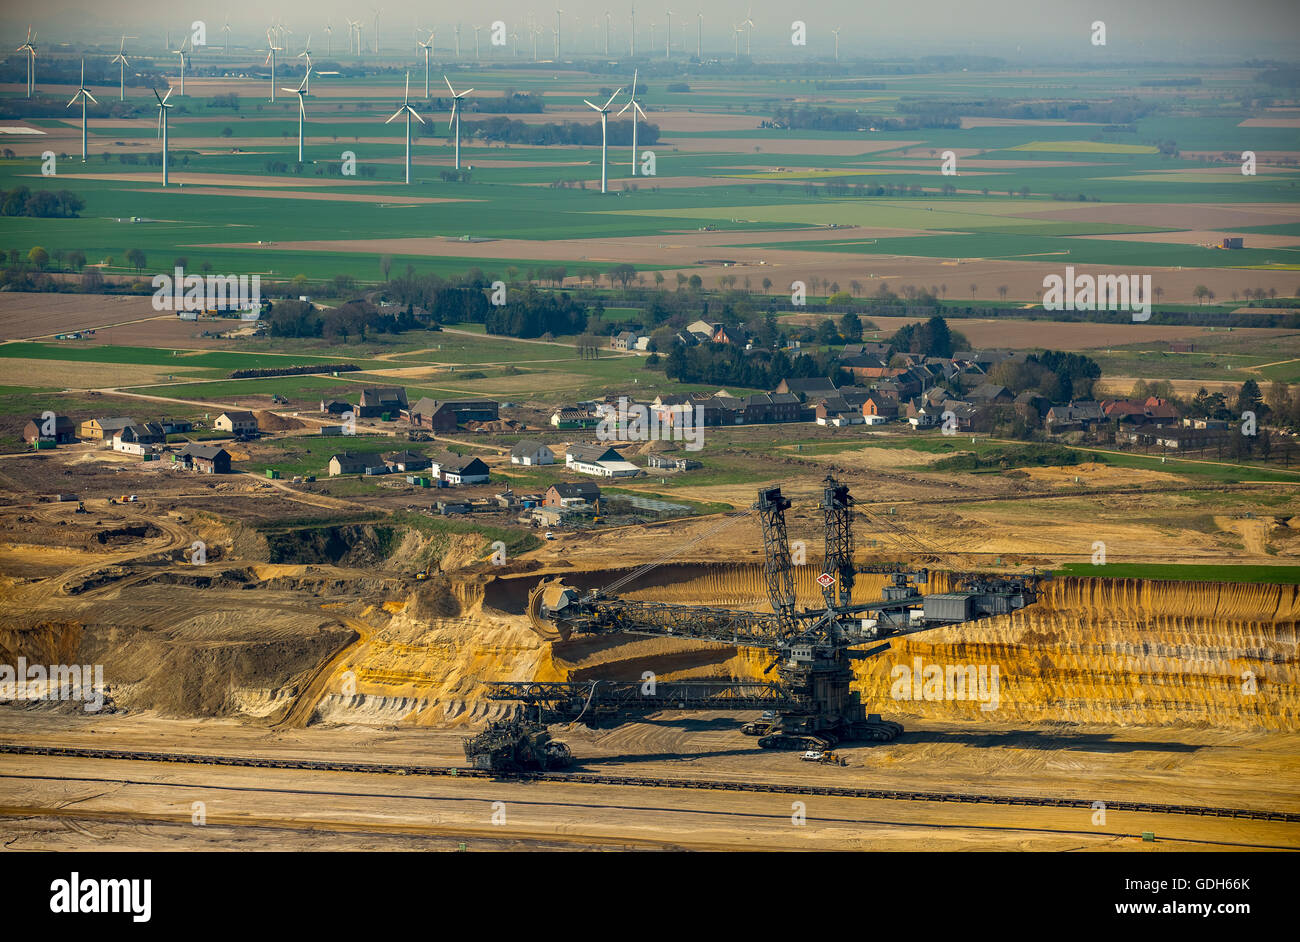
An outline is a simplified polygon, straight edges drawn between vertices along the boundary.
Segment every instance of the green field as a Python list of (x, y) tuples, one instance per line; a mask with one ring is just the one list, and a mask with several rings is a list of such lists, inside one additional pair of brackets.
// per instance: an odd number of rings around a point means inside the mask
[(1208, 565), (1176, 564), (1110, 563), (1099, 566), (1083, 563), (1070, 563), (1054, 571), (1054, 575), (1065, 577), (1165, 580), (1176, 581), (1197, 581), (1223, 583), (1253, 583), (1291, 585), (1300, 584), (1300, 566)]

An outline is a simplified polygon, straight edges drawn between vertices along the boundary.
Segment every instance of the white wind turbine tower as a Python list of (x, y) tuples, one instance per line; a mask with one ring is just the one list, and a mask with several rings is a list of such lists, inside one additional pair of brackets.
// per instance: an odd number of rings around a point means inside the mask
[(434, 37), (435, 33), (431, 29), (427, 42), (417, 40), (418, 47), (422, 49), (424, 53), (425, 76), (424, 85), (424, 97), (427, 101), (430, 97), (430, 57), (434, 42)]
[(231, 30), (228, 20), (228, 15), (222, 28), (223, 38), (223, 55), (228, 53), (229, 34)]
[(309, 93), (307, 89), (307, 84), (310, 72), (310, 68), (308, 74), (296, 89), (284, 87), (280, 90), (297, 95), (299, 107), (298, 140), (298, 164), (304, 163), (303, 155), (305, 110), (305, 98)]
[(652, 58), (655, 46), (654, 41), (655, 24), (652, 20), (649, 24), (649, 54)]
[(166, 114), (168, 109), (174, 107), (166, 103), (172, 93), (173, 89), (169, 87), (165, 96), (159, 96), (157, 90), (152, 90), (158, 100), (159, 113), (158, 126), (158, 134), (161, 138), (162, 146), (162, 186), (166, 187), (168, 183), (168, 128)]
[(381, 11), (377, 8), (373, 9), (374, 19), (374, 53), (379, 57), (381, 48), (380, 43), (379, 18)]
[(556, 9), (555, 46), (555, 51), (554, 56), (556, 61), (559, 61), (561, 53), (561, 15), (563, 11), (557, 7)]
[(740, 57), (740, 38), (744, 31), (743, 24), (739, 24), (734, 27), (735, 51), (735, 57), (738, 61)]
[(186, 51), (189, 44), (189, 36), (187, 35), (183, 41), (179, 49), (172, 51), (180, 56), (180, 96), (185, 96)]
[(461, 54), (460, 49), (460, 31), (461, 27), (458, 22), (454, 27), (454, 56), (459, 59)]
[(584, 103), (599, 113), (601, 117), (602, 137), (601, 180), (601, 194), (607, 193), (607, 120), (609, 109), (615, 97), (624, 90), (620, 87), (610, 97), (603, 107), (584, 99)]
[(746, 27), (746, 56), (751, 57), (752, 30), (755, 25), (752, 20), (752, 8), (749, 9), (745, 20), (741, 25)]
[(305, 58), (306, 62), (306, 70), (304, 80), (305, 93), (310, 93), (310, 77), (312, 73), (312, 66), (310, 45), (311, 41), (310, 33), (303, 50), (296, 58)]
[(620, 117), (629, 107), (633, 109), (632, 126), (632, 156), (631, 171), (633, 176), (637, 176), (637, 113), (646, 118), (645, 112), (636, 98), (638, 70), (634, 70), (634, 80), (629, 101), (618, 113)]
[(635, 7), (632, 5), (630, 15), (631, 22), (630, 37), (630, 57), (634, 58), (636, 54), (635, 49), (636, 26), (635, 25)]
[(530, 28), (532, 38), (533, 54), (533, 61), (539, 61), (538, 50), (538, 38), (544, 31), (542, 27), (533, 24)]
[(449, 127), (454, 127), (454, 166), (456, 170), (460, 170), (460, 105), (463, 98), (473, 91), (472, 87), (458, 94), (454, 89), (444, 73), (444, 79), (453, 97), (453, 103), (451, 115), (449, 122)]
[(328, 20), (324, 29), (327, 39), (327, 50), (326, 52), (327, 58), (331, 55), (332, 39), (332, 25)]
[(120, 48), (118, 54), (110, 60), (110, 64), (119, 63), (120, 81), (120, 101), (124, 101), (124, 71), (128, 61), (124, 54), (124, 46), (126, 38), (135, 38), (122, 35)]
[(406, 142), (405, 179), (406, 184), (410, 184), (412, 180), (411, 120), (414, 116), (421, 124), (425, 123), (423, 118), (418, 115), (409, 103), (409, 71), (406, 75), (406, 83), (403, 103), (397, 110), (385, 123), (390, 123), (405, 114)]
[(347, 21), (348, 35), (348, 53), (349, 55), (353, 54), (353, 40), (359, 24), (355, 21), (348, 19)]
[(607, 58), (610, 54), (611, 13), (607, 10), (604, 15), (605, 17), (605, 42), (604, 53)]
[(702, 25), (703, 17), (702, 12), (697, 12), (697, 57), (702, 63)]
[(834, 38), (834, 61), (839, 62), (838, 41), (841, 30), (839, 28), (834, 28), (832, 31)]
[(18, 52), (26, 51), (28, 55), (27, 98), (31, 99), (34, 95), (34, 73), (36, 54), (34, 43), (37, 34), (29, 27), (27, 37), (23, 45), (17, 48)]
[(471, 27), (474, 30), (476, 53), (476, 60), (481, 61), (480, 31), (483, 27), (479, 25), (475, 25)]
[(363, 57), (364, 52), (362, 36), (364, 25), (361, 21), (356, 21), (354, 25), (356, 36), (356, 55), (359, 60)]
[(669, 10), (666, 13), (667, 26), (666, 27), (666, 50), (665, 54), (666, 58), (671, 58), (671, 26), (673, 11)]
[(85, 87), (84, 74), (84, 57), (81, 63), (81, 78), (78, 90), (66, 107), (70, 107), (80, 99), (82, 105), (81, 128), (82, 159), (83, 163), (87, 161), (87, 100), (94, 103), (99, 104)]
[(267, 36), (269, 49), (267, 58), (264, 63), (270, 65), (271, 94), (270, 101), (275, 102), (275, 75), (276, 53), (283, 49), (276, 45), (271, 30), (268, 30)]

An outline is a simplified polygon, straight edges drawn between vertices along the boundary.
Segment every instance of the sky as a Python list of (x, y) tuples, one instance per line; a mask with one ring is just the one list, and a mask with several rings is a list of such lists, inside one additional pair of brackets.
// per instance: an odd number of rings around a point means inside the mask
[[(1261, 57), (1300, 61), (1300, 4), (1295, 0), (859, 0), (741, 0), (735, 2), (660, 0), (636, 5), (638, 53), (650, 47), (650, 23), (654, 24), (654, 48), (663, 54), (665, 11), (674, 6), (674, 49), (695, 51), (696, 14), (703, 11), (704, 51), (728, 57), (734, 49), (734, 25), (750, 18), (754, 58), (794, 59), (802, 55), (831, 54), (832, 29), (840, 28), (840, 57), (908, 56), (960, 52), (1034, 60), (1083, 62), (1103, 56), (1121, 60), (1198, 58), (1204, 61)], [(364, 39), (369, 47), (377, 7), (381, 41), (390, 54), (414, 49), (414, 26), (437, 29), (436, 47), (450, 46), (452, 25), (462, 25), (462, 50), (472, 45), (473, 25), (487, 27), (498, 19), (524, 38), (529, 17), (546, 28), (538, 48), (552, 49), (556, 1), (482, 0), (470, 6), (410, 0), (159, 0), (42, 0), (38, 3), (1, 0), (0, 30), (18, 46), (31, 22), (41, 44), (102, 42), (125, 31), (140, 37), (179, 35), (196, 19), (207, 23), (209, 45), (220, 45), (222, 24), (229, 21), (233, 45), (265, 45), (265, 31), (274, 17), (292, 29), (291, 45), (314, 33), (313, 49), (323, 49), (325, 23), (332, 23), (334, 48), (347, 46), (343, 23), (349, 18), (365, 21)], [(631, 4), (623, 0), (561, 0), (565, 55), (590, 54), (597, 44), (603, 48), (604, 13), (612, 14), (611, 54), (627, 53)], [(808, 45), (800, 49), (790, 43), (795, 20), (807, 24)], [(1093, 45), (1093, 22), (1105, 23), (1106, 49)]]

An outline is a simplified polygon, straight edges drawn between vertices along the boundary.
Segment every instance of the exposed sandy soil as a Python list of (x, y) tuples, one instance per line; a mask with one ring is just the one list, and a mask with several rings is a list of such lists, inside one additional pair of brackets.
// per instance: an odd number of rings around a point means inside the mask
[(1247, 118), (1238, 123), (1238, 127), (1261, 127), (1284, 128), (1300, 128), (1300, 117), (1287, 117), (1280, 115), (1270, 115), (1272, 116)]
[[(315, 188), (340, 186), (339, 180), (333, 178), (321, 179), (306, 176), (288, 178), (280, 176), (240, 175), (189, 172), (170, 169), (168, 181), (172, 184), (231, 188), (233, 184), (249, 187), (268, 187), (281, 188), (292, 187)], [(60, 173), (60, 178), (75, 179), (96, 179), (122, 182), (157, 183), (162, 179), (160, 170), (155, 172), (94, 174)], [(349, 179), (345, 185), (375, 186), (392, 185), (383, 181), (369, 181)], [(429, 200), (433, 202), (441, 202), (446, 200)]]
[(1060, 127), (1083, 126), (1097, 126), (1092, 123), (1042, 119), (1022, 119), (968, 116), (962, 116), (961, 121), (962, 129), (982, 127)]
[(180, 381), (196, 370), (179, 365), (160, 367), (132, 364), (77, 363), (42, 359), (4, 358), (0, 363), (0, 375), (5, 383), (19, 383), (59, 389), (88, 389), (112, 386), (128, 386), (168, 381), (169, 374)]

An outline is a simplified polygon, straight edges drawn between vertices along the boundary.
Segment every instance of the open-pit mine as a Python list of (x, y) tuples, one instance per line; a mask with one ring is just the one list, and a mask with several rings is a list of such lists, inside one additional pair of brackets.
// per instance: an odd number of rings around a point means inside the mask
[[(392, 522), (259, 521), (248, 508), (313, 497), (256, 483), (173, 483), (127, 503), (87, 491), (80, 502), (39, 499), (18, 489), (44, 456), (7, 459), (0, 522), (0, 664), (42, 666), (0, 689), (0, 829), (6, 846), (24, 849), (340, 848), (425, 849), (1294, 849), (1300, 846), (1300, 701), (1295, 648), (1300, 586), (1251, 583), (1053, 575), (1028, 530), (1019, 555), (982, 568), (954, 565), (920, 523), (854, 500), (848, 484), (806, 476), (784, 496), (776, 484), (760, 489), (751, 508), (632, 527), (567, 534), (496, 566), (475, 534), (433, 534)], [(884, 552), (876, 536), (904, 533), (916, 552)], [(873, 474), (841, 473), (863, 495)], [(791, 800), (806, 806), (806, 820), (791, 820)], [(76, 677), (58, 665), (88, 665)]]

